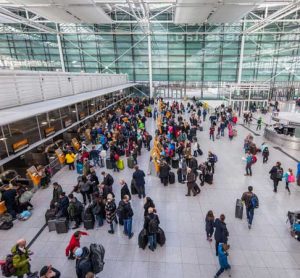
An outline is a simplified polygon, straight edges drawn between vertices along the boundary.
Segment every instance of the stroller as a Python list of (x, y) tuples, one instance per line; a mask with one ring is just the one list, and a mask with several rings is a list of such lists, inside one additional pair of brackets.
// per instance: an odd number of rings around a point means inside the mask
[(290, 228), (290, 232), (291, 236), (300, 241), (300, 211), (298, 211), (292, 212), (288, 211), (287, 218), (288, 216), (287, 223), (289, 222)]

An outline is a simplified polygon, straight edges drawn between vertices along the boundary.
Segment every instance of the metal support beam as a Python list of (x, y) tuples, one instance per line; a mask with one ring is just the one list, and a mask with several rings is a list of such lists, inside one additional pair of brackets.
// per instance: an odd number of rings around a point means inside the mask
[[(240, 84), (241, 82), (243, 67), (244, 50), (245, 42), (245, 34), (242, 32), (242, 34), (240, 49), (239, 65), (238, 74), (237, 83)], [(245, 21), (243, 24), (243, 29), (242, 31), (244, 31), (245, 27)]]
[(60, 58), (61, 65), (63, 73), (64, 71), (65, 73), (65, 66), (63, 53), (62, 48), (61, 41), (61, 37), (60, 37), (58, 24), (56, 24), (57, 36), (57, 41), (58, 47)]
[(152, 69), (152, 53), (151, 36), (150, 29), (150, 25), (148, 22), (148, 60), (149, 76), (149, 84), (150, 94), (150, 98), (154, 97), (153, 96), (153, 86)]

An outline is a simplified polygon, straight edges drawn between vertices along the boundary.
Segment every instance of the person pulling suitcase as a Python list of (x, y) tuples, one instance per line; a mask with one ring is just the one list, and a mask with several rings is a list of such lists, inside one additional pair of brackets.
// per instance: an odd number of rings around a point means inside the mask
[(254, 187), (250, 186), (248, 187), (248, 191), (243, 193), (241, 200), (245, 203), (247, 219), (248, 223), (248, 228), (251, 229), (252, 224), (254, 216), (254, 209), (258, 208), (259, 204), (258, 198), (253, 192), (253, 188)]

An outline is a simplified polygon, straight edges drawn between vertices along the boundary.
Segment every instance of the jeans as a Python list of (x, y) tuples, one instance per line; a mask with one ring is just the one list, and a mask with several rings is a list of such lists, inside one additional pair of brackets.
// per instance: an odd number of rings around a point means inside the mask
[(225, 137), (224, 136), (224, 129), (221, 129), (221, 136)]
[(81, 192), (83, 199), (84, 205), (86, 205), (86, 200), (87, 198), (90, 204), (91, 202), (91, 194), (90, 196), (89, 192), (81, 191)]
[(112, 162), (113, 169), (114, 173), (115, 171), (119, 172), (119, 169), (117, 168), (116, 161), (115, 160), (111, 160)]
[(246, 168), (246, 174), (252, 176), (251, 163), (247, 163), (246, 166), (245, 170)]
[(274, 192), (277, 192), (277, 189), (279, 181), (278, 179), (275, 179), (273, 180)]
[(210, 137), (208, 138), (212, 139), (213, 142), (214, 140), (214, 134), (210, 134)]
[(230, 269), (231, 268), (229, 264), (228, 264), (227, 268), (221, 267), (220, 268), (216, 274), (217, 278), (218, 277), (226, 270)]
[(74, 162), (70, 163), (68, 163), (69, 169), (70, 170), (75, 170)]
[(155, 234), (149, 234), (148, 237), (149, 247), (152, 249), (156, 249), (157, 241), (157, 235)]
[(124, 232), (129, 238), (132, 234), (132, 218), (127, 218), (129, 219), (124, 219)]
[(146, 195), (145, 194), (145, 185), (140, 185), (138, 186), (137, 184), (136, 188), (138, 192), (138, 197), (141, 198), (143, 196), (144, 199)]
[(249, 226), (250, 225), (252, 225), (252, 223), (254, 215), (254, 208), (247, 208), (246, 206), (246, 213)]
[(95, 215), (95, 217), (99, 227), (103, 226), (103, 221), (104, 223), (103, 217), (100, 215)]
[(286, 187), (285, 187), (288, 191), (290, 194), (289, 184), (288, 180), (287, 182), (286, 180)]
[(95, 168), (98, 164), (99, 167), (101, 167), (99, 162), (99, 158), (93, 158), (93, 164)]

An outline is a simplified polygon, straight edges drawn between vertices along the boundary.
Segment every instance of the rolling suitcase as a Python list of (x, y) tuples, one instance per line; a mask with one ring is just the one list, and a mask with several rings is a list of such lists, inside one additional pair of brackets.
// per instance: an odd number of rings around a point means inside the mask
[(45, 219), (47, 224), (49, 220), (55, 219), (55, 213), (56, 215), (55, 210), (56, 209), (48, 209), (45, 214)]
[(94, 227), (95, 221), (93, 219), (90, 219), (82, 221), (84, 222), (84, 227), (86, 230), (93, 229), (94, 229)]
[(194, 191), (198, 194), (202, 191), (201, 190), (197, 183), (195, 182), (193, 187)]
[(69, 224), (67, 218), (61, 218), (57, 219), (55, 223), (56, 231), (59, 234), (63, 233), (67, 233), (69, 229)]
[(163, 228), (162, 230), (159, 226), (157, 236), (157, 243), (162, 246), (165, 244), (166, 240), (165, 234), (163, 230)]
[(135, 165), (134, 160), (132, 157), (128, 157), (127, 162), (127, 164), (128, 168), (133, 169), (134, 167), (134, 163)]
[(235, 217), (241, 219), (243, 218), (243, 205), (242, 201), (243, 200), (237, 199), (236, 203), (235, 212)]
[(57, 230), (56, 229), (56, 219), (49, 219), (47, 225), (48, 223), (48, 226), (49, 232)]
[(172, 161), (171, 165), (173, 169), (174, 167), (176, 170), (179, 166), (179, 159), (177, 158), (173, 158)]
[(119, 159), (116, 163), (116, 165), (119, 170), (123, 170), (124, 168), (124, 161), (121, 159)]
[(170, 170), (169, 175), (169, 182), (170, 184), (174, 184), (175, 182), (175, 176), (174, 172), (171, 172)]
[(146, 229), (143, 229), (139, 234), (138, 238), (138, 242), (139, 248), (145, 249), (145, 246), (146, 248), (148, 242), (148, 238)]
[(213, 182), (213, 174), (209, 173), (205, 174), (205, 182), (209, 184), (212, 184)]
[(106, 168), (109, 169), (113, 169), (113, 165), (111, 160), (108, 158), (106, 160)]

